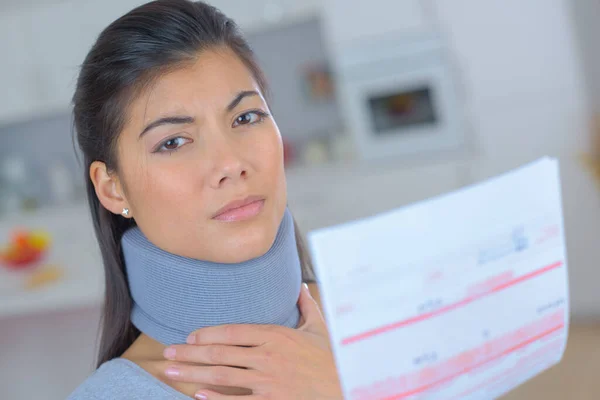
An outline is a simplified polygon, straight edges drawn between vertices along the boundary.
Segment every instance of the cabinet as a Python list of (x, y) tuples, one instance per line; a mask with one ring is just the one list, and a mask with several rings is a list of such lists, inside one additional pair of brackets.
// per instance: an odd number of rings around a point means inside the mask
[(465, 185), (468, 179), (462, 171), (467, 171), (469, 165), (465, 160), (425, 165), (398, 165), (397, 163), (341, 164), (287, 171), (288, 191), (288, 202), (301, 230), (305, 232), (366, 217), (403, 206), (457, 189)]
[(35, 60), (32, 56), (27, 39), (23, 33), (22, 28), (25, 21), (25, 17), (15, 13), (0, 13), (0, 121), (19, 118), (30, 114), (37, 104), (36, 81), (38, 77), (35, 71), (34, 64)]
[[(114, 20), (144, 2), (137, 0), (110, 0), (102, 2), (82, 1), (67, 1), (41, 5), (35, 7), (11, 10), (0, 14), (0, 89), (0, 125), (69, 110), (80, 66), (99, 33)], [(318, 13), (321, 1), (315, 0), (301, 2), (285, 0), (264, 0), (255, 2), (221, 0), (212, 3), (238, 22), (245, 31), (265, 29), (271, 24), (282, 23)]]
[(397, 0), (393, 1), (385, 0), (358, 1), (351, 4), (346, 0), (329, 0), (324, 3), (324, 17), (329, 41), (333, 51), (337, 51), (342, 48), (358, 45), (366, 40), (381, 39), (387, 37), (408, 37), (431, 32), (431, 23), (426, 2), (419, 0)]
[[(110, 23), (124, 13), (138, 4), (137, 1), (128, 0), (110, 3), (102, 2), (64, 2), (33, 9), (29, 11), (23, 28), (25, 35), (31, 38), (27, 47), (32, 57), (35, 68), (34, 72), (38, 77), (36, 111), (44, 113), (63, 112), (69, 109), (79, 71), (79, 67), (99, 34)], [(32, 115), (37, 114), (32, 109)]]

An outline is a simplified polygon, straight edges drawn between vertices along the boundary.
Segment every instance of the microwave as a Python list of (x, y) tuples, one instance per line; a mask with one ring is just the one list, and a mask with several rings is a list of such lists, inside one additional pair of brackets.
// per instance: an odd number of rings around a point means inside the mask
[(466, 129), (464, 117), (464, 106), (456, 79), (446, 53), (437, 39), (410, 42), (400, 41), (385, 45), (378, 43), (367, 46), (361, 51), (355, 49), (355, 54), (342, 54), (337, 64), (337, 86), (346, 129), (352, 135), (358, 157), (363, 160), (386, 159), (412, 160), (425, 158), (430, 159), (447, 153), (462, 153), (466, 148)]

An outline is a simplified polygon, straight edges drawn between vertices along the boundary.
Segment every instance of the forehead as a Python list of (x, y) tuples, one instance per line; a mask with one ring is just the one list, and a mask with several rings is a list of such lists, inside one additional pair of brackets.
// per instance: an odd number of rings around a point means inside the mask
[(185, 112), (189, 114), (195, 114), (204, 111), (218, 110), (222, 111), (235, 95), (242, 90), (255, 90), (260, 91), (250, 71), (234, 52), (228, 49), (220, 49), (202, 52), (195, 61), (158, 77), (148, 89), (137, 97), (130, 106), (130, 123), (134, 125), (143, 124), (159, 115)]

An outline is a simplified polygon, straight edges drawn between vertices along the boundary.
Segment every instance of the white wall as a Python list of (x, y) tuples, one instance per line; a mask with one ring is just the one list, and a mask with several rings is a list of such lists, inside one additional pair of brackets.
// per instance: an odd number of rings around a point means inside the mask
[[(600, 273), (596, 266), (600, 256), (600, 195), (591, 178), (577, 161), (578, 153), (586, 149), (588, 129), (588, 114), (578, 49), (574, 42), (573, 29), (566, 0), (507, 0), (500, 2), (482, 2), (478, 0), (436, 0), (440, 21), (449, 39), (469, 97), (468, 106), (478, 151), (476, 158), (468, 163), (469, 180), (477, 180), (513, 167), (542, 155), (549, 154), (561, 158), (573, 311), (578, 316), (600, 316)], [(55, 317), (0, 320), (1, 351), (0, 364), (0, 397), (14, 399), (28, 398), (41, 393), (45, 399), (61, 399), (87, 374), (98, 312), (86, 310)], [(19, 46), (21, 38), (0, 42), (0, 52), (8, 51), (24, 60), (44, 60), (53, 75), (62, 76), (56, 82), (65, 81), (65, 72), (56, 67), (61, 63), (78, 64), (92, 38), (106, 22), (138, 2), (113, 0), (102, 2), (71, 3), (67, 6), (40, 9), (34, 13), (31, 24), (27, 23), (25, 14), (0, 15), (0, 37), (11, 37), (25, 25), (35, 33), (35, 52), (30, 53)], [(402, 171), (403, 180), (394, 188), (387, 186), (388, 179), (375, 179), (369, 187), (378, 203), (367, 204), (369, 196), (364, 195), (359, 202), (354, 201), (350, 184), (342, 184), (337, 199), (346, 202), (346, 216), (375, 212), (381, 208), (416, 200), (465, 183), (459, 165), (451, 164), (449, 169), (442, 165)], [(45, 82), (39, 87), (29, 81), (29, 72), (20, 68), (20, 64), (10, 60), (0, 62), (0, 84), (12, 90), (27, 88), (32, 94), (12, 102), (0, 99), (0, 106), (22, 111), (38, 94), (43, 101), (52, 101), (53, 90), (65, 98), (70, 91), (57, 83)], [(254, 11), (244, 2), (223, 1), (224, 9), (247, 17)], [(313, 179), (308, 175), (292, 178), (291, 195), (302, 202), (300, 188)], [(323, 223), (306, 208), (300, 213), (311, 224)], [(99, 26), (88, 27), (82, 16), (93, 16)], [(334, 222), (343, 216), (334, 214), (329, 221)], [(361, 209), (350, 207), (362, 202), (366, 205)], [(69, 327), (70, 334), (63, 338), (64, 327)], [(319, 193), (305, 201), (318, 201)], [(10, 72), (11, 81), (1, 77)], [(410, 184), (420, 183), (414, 192)], [(54, 50), (62, 57), (53, 58)], [(78, 50), (67, 54), (69, 47)]]
[(596, 0), (576, 0), (570, 2), (573, 16), (577, 22), (575, 26), (575, 30), (578, 40), (578, 45), (583, 63), (586, 80), (586, 87), (592, 110), (597, 113), (600, 109), (600, 44), (598, 40), (600, 36), (600, 26), (598, 23), (598, 16), (600, 16), (600, 3)]
[[(570, 239), (569, 237), (571, 265), (578, 273), (572, 273), (572, 285), (573, 295), (582, 300), (580, 309), (596, 316), (600, 315), (600, 271), (598, 267), (598, 261), (600, 253), (598, 242), (600, 235), (600, 225), (597, 211), (600, 204), (598, 186), (596, 182), (591, 182), (590, 174), (582, 174), (579, 168), (571, 165), (572, 171), (564, 174), (572, 179), (565, 183), (572, 192), (565, 201), (570, 201), (570, 207), (566, 210), (567, 216), (572, 222)], [(583, 65), (585, 80), (585, 89), (592, 117), (596, 122), (592, 124), (591, 128), (595, 135), (600, 127), (598, 116), (600, 109), (600, 41), (600, 25), (597, 20), (600, 15), (600, 3), (596, 0), (574, 0), (569, 2), (571, 9), (571, 13), (575, 22), (574, 30), (577, 38), (577, 46)], [(591, 145), (582, 146), (587, 153), (592, 151)], [(591, 139), (588, 143), (594, 143)]]
[(457, 63), (462, 73), (470, 100), (469, 109), (480, 154), (472, 168), (473, 180), (481, 179), (545, 154), (556, 156), (560, 159), (571, 285), (572, 309), (575, 316), (600, 316), (600, 272), (598, 268), (600, 225), (600, 196), (597, 187), (588, 172), (581, 165), (577, 157), (588, 148), (590, 119), (579, 50), (575, 36), (568, 2), (560, 0), (481, 2), (466, 0), (447, 2), (438, 0), (437, 5), (441, 22), (457, 55)]

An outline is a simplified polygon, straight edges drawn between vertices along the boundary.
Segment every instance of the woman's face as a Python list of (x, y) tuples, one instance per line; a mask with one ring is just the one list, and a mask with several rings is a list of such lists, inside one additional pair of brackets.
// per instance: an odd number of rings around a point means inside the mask
[[(281, 136), (261, 92), (249, 70), (231, 50), (204, 51), (194, 64), (162, 76), (149, 90), (134, 101), (128, 111), (128, 120), (118, 142), (119, 175), (115, 187), (136, 223), (151, 242), (168, 252), (192, 258), (225, 263), (238, 262), (261, 256), (272, 246), (286, 206), (286, 187)], [(121, 212), (118, 206), (114, 211)]]

